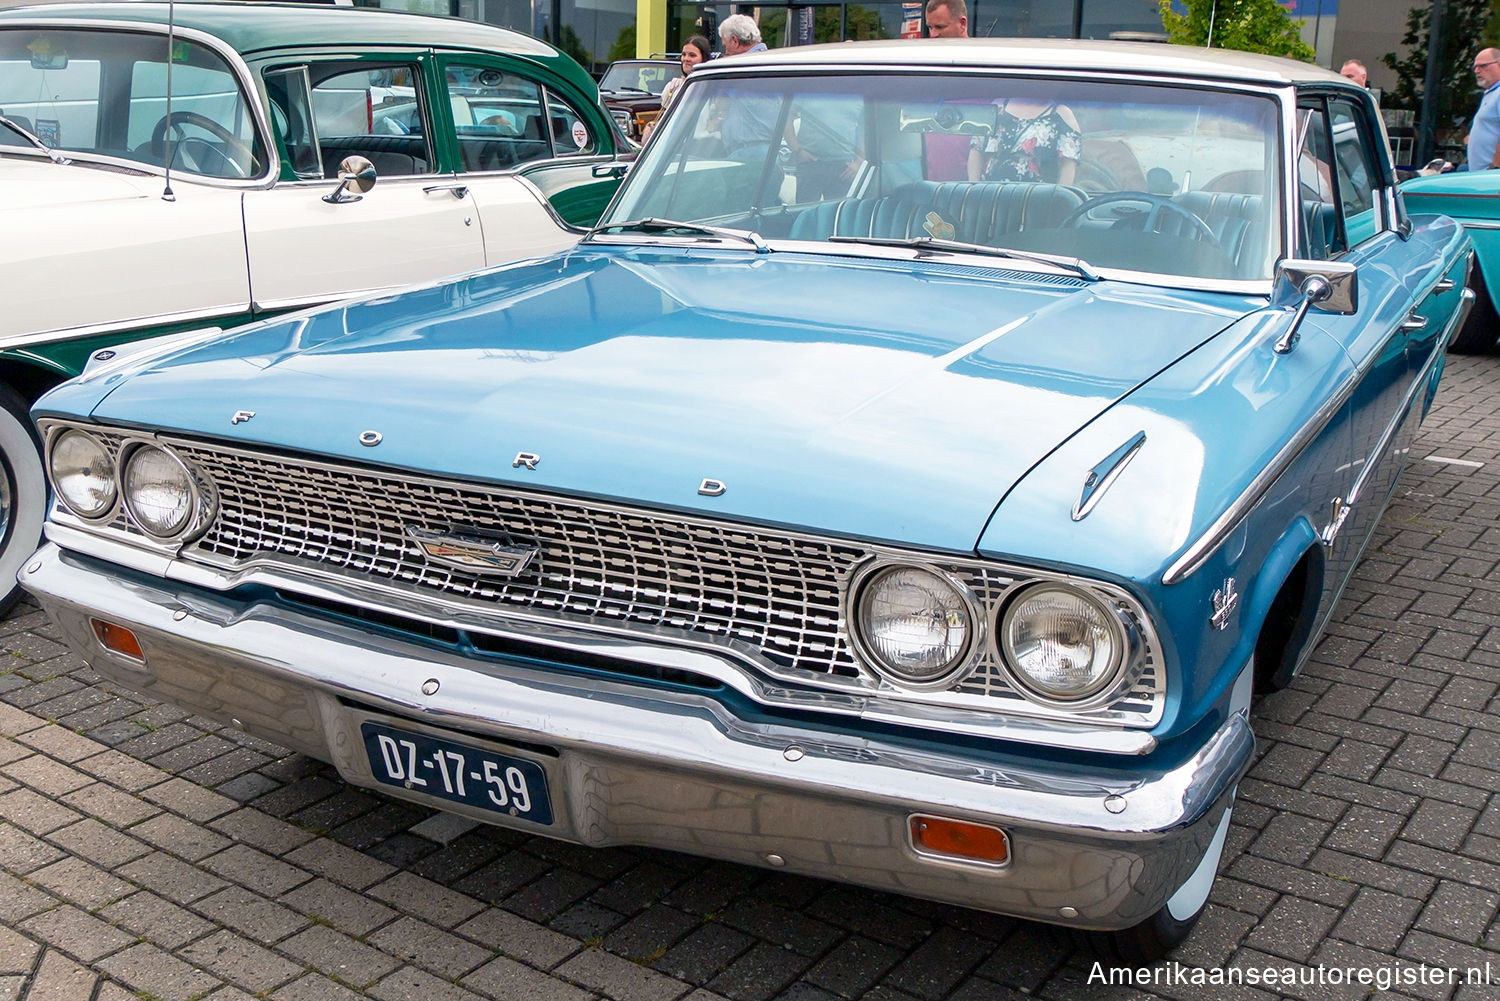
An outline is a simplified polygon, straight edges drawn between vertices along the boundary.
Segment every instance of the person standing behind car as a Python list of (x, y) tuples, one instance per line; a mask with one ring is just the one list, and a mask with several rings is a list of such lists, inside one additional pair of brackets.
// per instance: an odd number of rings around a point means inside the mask
[(682, 48), (680, 56), (683, 76), (669, 81), (662, 93), (662, 111), (665, 112), (675, 98), (686, 78), (696, 67), (711, 58), (711, 47), (708, 39), (700, 34), (689, 38)]
[[(746, 163), (763, 162), (771, 150), (780, 106), (778, 98), (729, 91), (719, 104), (720, 135), (727, 157)], [(747, 15), (736, 14), (728, 17), (719, 25), (719, 33), (727, 58), (768, 50), (755, 21)]]
[(1483, 91), (1481, 102), (1473, 118), (1467, 142), (1467, 170), (1483, 170), (1500, 167), (1500, 107), (1500, 51), (1495, 48), (1485, 48), (1474, 57), (1473, 72)]
[(925, 10), (927, 34), (931, 38), (962, 38), (968, 36), (967, 21), (967, 10), (964, 0), (928, 0)]
[[(699, 65), (711, 58), (711, 44), (705, 36), (696, 35), (689, 38), (681, 50), (681, 63), (683, 75), (668, 82), (661, 95), (661, 115), (665, 113), (677, 95), (687, 76)], [(649, 139), (658, 122), (654, 121), (646, 126), (643, 132), (642, 143)]]

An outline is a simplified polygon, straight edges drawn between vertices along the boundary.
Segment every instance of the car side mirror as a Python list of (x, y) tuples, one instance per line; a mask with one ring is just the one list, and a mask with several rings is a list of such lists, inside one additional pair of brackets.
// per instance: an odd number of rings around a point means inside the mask
[(1292, 350), (1299, 338), (1298, 329), (1309, 308), (1341, 315), (1352, 315), (1358, 310), (1357, 268), (1350, 262), (1288, 259), (1278, 263), (1272, 294), (1272, 304), (1294, 310), (1289, 327), (1275, 344), (1275, 352), (1284, 354)]
[(631, 162), (622, 162), (618, 161), (597, 164), (592, 167), (592, 175), (596, 178), (620, 178), (626, 175), (632, 166)]
[[(339, 204), (357, 201), (375, 185), (377, 178), (377, 171), (369, 159), (352, 154), (339, 164), (339, 186), (332, 192), (322, 197), (324, 201), (333, 204)], [(350, 194), (351, 188), (359, 194)]]

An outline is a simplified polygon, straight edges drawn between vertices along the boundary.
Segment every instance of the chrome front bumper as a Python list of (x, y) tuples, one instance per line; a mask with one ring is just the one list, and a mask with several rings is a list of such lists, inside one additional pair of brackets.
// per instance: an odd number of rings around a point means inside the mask
[[(743, 721), (707, 694), (582, 678), (517, 661), (472, 657), (383, 636), (271, 602), (244, 602), (70, 554), (49, 543), (30, 560), (19, 578), (97, 672), (122, 685), (332, 763), (348, 782), (496, 823), (588, 845), (642, 845), (764, 866), (1054, 923), (1101, 929), (1130, 927), (1155, 913), (1201, 859), (1253, 753), (1254, 740), (1244, 716), (1235, 713), (1190, 759), (1164, 772), (1136, 758), (1137, 771), (977, 763), (960, 750), (918, 750), (880, 738), (790, 723)], [(454, 805), (376, 782), (364, 751), (359, 725), (371, 718), (535, 760), (546, 771), (556, 820), (545, 828), (491, 811)], [(919, 855), (909, 842), (908, 817), (916, 812), (1002, 826), (1010, 838), (1011, 859), (999, 868)], [(145, 663), (102, 648), (90, 624), (91, 616), (129, 627), (141, 640)]]

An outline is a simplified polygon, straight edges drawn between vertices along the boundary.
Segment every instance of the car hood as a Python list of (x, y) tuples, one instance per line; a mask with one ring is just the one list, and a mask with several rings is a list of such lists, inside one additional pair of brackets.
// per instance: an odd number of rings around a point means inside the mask
[(79, 163), (60, 164), (47, 160), (28, 157), (0, 155), (0, 212), (22, 209), (35, 210), (122, 199), (138, 199), (161, 195), (162, 179), (143, 174), (136, 175), (86, 166)]
[[(584, 247), (555, 257), (259, 325), (148, 364), (115, 384), (93, 411), (99, 417), (479, 481), (493, 481), (958, 551), (970, 551), (997, 502), (1038, 461), (1119, 399), (1257, 305), (1255, 300), (948, 265), (696, 249)], [(377, 432), (379, 445), (360, 445), (363, 432)]]

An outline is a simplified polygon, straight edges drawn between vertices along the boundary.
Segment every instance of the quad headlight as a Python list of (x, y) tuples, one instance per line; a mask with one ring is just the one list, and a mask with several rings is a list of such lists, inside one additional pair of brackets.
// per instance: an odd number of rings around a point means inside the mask
[(1066, 583), (1043, 583), (1025, 589), (1009, 603), (1002, 616), (998, 638), (1002, 654), (1025, 693), (1040, 702), (1076, 705), (1110, 695), (1118, 690), (1130, 661), (1126, 626), (1121, 617), (1089, 593)]
[(976, 620), (971, 599), (956, 582), (927, 568), (905, 564), (879, 568), (862, 581), (855, 596), (853, 623), (855, 643), (875, 671), (898, 686), (917, 689), (948, 685), (972, 660), (970, 655), (975, 645)]
[(194, 479), (184, 465), (173, 455), (155, 445), (143, 445), (132, 450), (126, 460), (121, 478), (125, 503), (133, 520), (147, 534), (161, 538), (170, 538), (181, 534), (192, 521), (197, 500)]
[(84, 519), (98, 519), (113, 510), (117, 496), (114, 463), (106, 448), (94, 437), (81, 431), (69, 430), (60, 435), (53, 443), (49, 459), (52, 482), (59, 498), (75, 514)]

